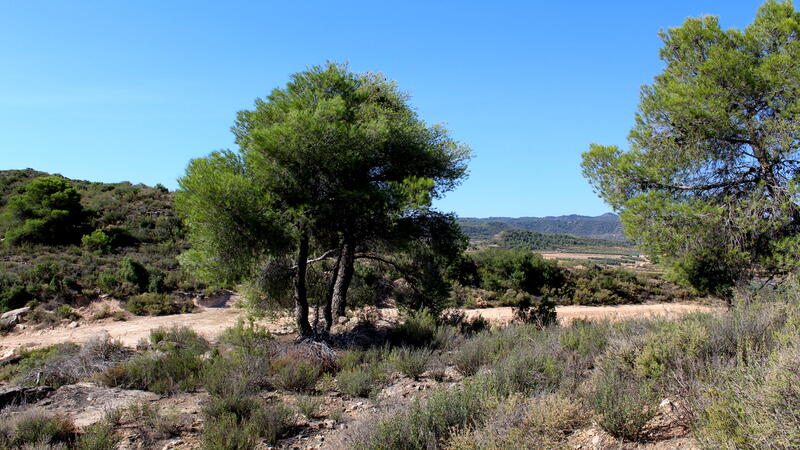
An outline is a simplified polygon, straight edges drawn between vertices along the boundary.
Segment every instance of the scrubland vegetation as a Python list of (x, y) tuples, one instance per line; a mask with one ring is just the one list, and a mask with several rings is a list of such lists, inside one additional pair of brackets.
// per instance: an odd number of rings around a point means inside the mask
[[(664, 71), (643, 91), (628, 150), (594, 144), (583, 158), (584, 175), (622, 218), (628, 236), (668, 270), (667, 279), (594, 265), (568, 268), (530, 252), (532, 246), (602, 244), (597, 241), (516, 230), (504, 221), (465, 222), (475, 234), (494, 232), (506, 246), (471, 252), (454, 216), (433, 210), (432, 202), (463, 180), (471, 151), (442, 128), (424, 123), (394, 83), (375, 73), (355, 74), (339, 63), (311, 67), (239, 115), (233, 129), (239, 151), (221, 151), (191, 161), (176, 197), (176, 216), (167, 189), (79, 182), (28, 171), (2, 172), (0, 311), (32, 304), (28, 322), (50, 324), (80, 319), (72, 307), (106, 292), (123, 300), (130, 313), (152, 315), (188, 312), (194, 307), (177, 291), (208, 286), (241, 288), (254, 315), (293, 308), (297, 336), (275, 338), (255, 321), (241, 321), (211, 342), (188, 327), (156, 328), (133, 349), (109, 338), (24, 350), (1, 361), (0, 382), (7, 384), (0, 413), (0, 448), (113, 448), (124, 441), (154, 446), (174, 437), (210, 449), (248, 449), (263, 445), (308, 445), (306, 434), (324, 438), (331, 448), (375, 449), (560, 448), (586, 444), (588, 434), (611, 446), (687, 439), (689, 444), (709, 448), (799, 448), (800, 440), (800, 284), (797, 271), (800, 213), (797, 196), (800, 108), (800, 16), (791, 4), (769, 0), (745, 30), (723, 30), (711, 15), (662, 32)], [(678, 317), (558, 323), (555, 304), (617, 304), (709, 294), (726, 300), (728, 308)], [(113, 394), (137, 392), (138, 398), (81, 428), (64, 416), (38, 409), (37, 396), (55, 395), (80, 382)], [(455, 307), (513, 305), (514, 322), (496, 327)], [(367, 313), (348, 318), (348, 308), (389, 303), (403, 314), (398, 322), (380, 323)], [(162, 402), (193, 403), (198, 420), (186, 423), (178, 412), (161, 409)]]
[[(794, 447), (800, 444), (797, 433), (798, 359), (800, 300), (794, 290), (762, 292), (728, 312), (691, 314), (678, 319), (638, 319), (614, 322), (575, 321), (569, 326), (517, 323), (492, 329), (446, 314), (438, 318), (425, 311), (408, 315), (403, 323), (387, 330), (372, 332), (369, 344), (356, 346), (341, 342), (279, 342), (258, 326), (242, 322), (225, 332), (213, 345), (187, 328), (157, 329), (133, 351), (103, 339), (83, 345), (66, 344), (23, 353), (23, 360), (4, 367), (3, 378), (16, 384), (57, 386), (86, 379), (105, 385), (149, 390), (165, 396), (186, 392), (208, 393), (202, 407), (203, 426), (195, 437), (207, 448), (251, 448), (259, 442), (276, 443), (302, 432), (301, 417), (345, 420), (351, 424), (336, 434), (334, 447), (387, 449), (564, 447), (582, 430), (595, 425), (618, 440), (633, 442), (659, 441), (658, 431), (663, 422), (682, 429), (703, 446), (733, 448)], [(71, 448), (113, 448), (125, 430), (118, 424), (126, 420), (149, 425), (154, 438), (193, 434), (145, 401), (82, 430), (57, 416), (27, 413), (3, 421), (2, 443), (13, 448), (35, 442), (63, 443)], [(352, 417), (330, 409), (325, 401), (338, 395), (366, 398), (376, 406), (378, 413)], [(433, 381), (434, 387), (405, 403), (379, 395), (403, 379)], [(264, 392), (278, 392), (279, 396), (264, 397)]]

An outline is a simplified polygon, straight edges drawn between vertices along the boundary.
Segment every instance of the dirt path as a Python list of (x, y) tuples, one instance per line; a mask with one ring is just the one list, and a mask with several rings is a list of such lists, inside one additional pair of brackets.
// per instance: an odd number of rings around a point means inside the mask
[[(244, 316), (244, 312), (237, 308), (200, 308), (196, 313), (156, 317), (134, 317), (125, 321), (109, 321), (82, 323), (76, 328), (60, 327), (43, 330), (27, 330), (0, 337), (0, 355), (4, 355), (13, 349), (22, 347), (29, 348), (45, 346), (70, 341), (81, 343), (106, 333), (113, 338), (119, 338), (125, 345), (134, 346), (141, 339), (147, 337), (152, 329), (177, 325), (190, 327), (206, 338), (213, 339), (224, 329), (236, 323), (237, 319)], [(714, 308), (697, 304), (681, 303), (653, 304), (610, 306), (563, 306), (557, 307), (558, 320), (563, 324), (579, 318), (593, 320), (601, 319), (616, 320), (633, 317), (674, 317), (694, 311), (713, 311)], [(480, 315), (494, 322), (505, 323), (512, 319), (512, 309), (508, 307), (499, 307), (473, 310), (466, 310), (468, 316)], [(282, 334), (287, 331), (287, 319), (269, 321), (265, 324), (270, 331)]]
[[(719, 310), (719, 308), (692, 303), (665, 303), (661, 304), (645, 304), (610, 306), (560, 306), (556, 308), (558, 321), (562, 324), (568, 324), (576, 319), (595, 320), (619, 320), (636, 317), (643, 318), (661, 317), (674, 318), (692, 312), (710, 312)], [(479, 315), (493, 322), (502, 323), (508, 323), (513, 319), (512, 307), (497, 307), (493, 308), (465, 310), (469, 318)]]

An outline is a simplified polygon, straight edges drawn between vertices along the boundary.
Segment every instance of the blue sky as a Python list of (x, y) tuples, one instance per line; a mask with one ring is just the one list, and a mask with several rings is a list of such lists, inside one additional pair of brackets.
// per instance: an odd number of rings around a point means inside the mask
[(127, 180), (175, 188), (189, 159), (234, 146), (229, 129), (237, 112), (286, 82), (290, 74), (329, 60), (347, 62), (354, 71), (382, 71), (409, 94), (421, 117), (431, 123), (445, 122), (455, 138), (470, 145), (475, 153), (469, 179), (437, 205), (464, 216), (538, 216), (576, 213), (594, 215), (609, 211), (580, 175), (580, 155), (591, 142), (625, 145), (637, 103), (639, 88), (660, 71), (658, 30), (680, 25), (687, 16), (718, 15), (724, 28), (747, 26), (754, 16), (760, 1), (494, 2), (404, 2), (135, 1), (0, 1), (0, 169), (33, 168), (80, 179), (111, 182)]

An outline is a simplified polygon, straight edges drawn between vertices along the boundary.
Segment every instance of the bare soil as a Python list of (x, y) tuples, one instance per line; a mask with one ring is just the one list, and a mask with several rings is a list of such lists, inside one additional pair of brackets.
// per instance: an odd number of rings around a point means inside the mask
[[(119, 321), (109, 318), (96, 321), (82, 321), (72, 328), (68, 323), (53, 328), (38, 330), (31, 327), (0, 337), (0, 357), (7, 354), (18, 348), (36, 348), (69, 341), (83, 343), (95, 337), (107, 334), (112, 338), (121, 340), (124, 345), (133, 346), (141, 339), (147, 338), (151, 330), (161, 327), (187, 326), (208, 339), (213, 340), (225, 329), (233, 325), (241, 318), (245, 317), (244, 310), (235, 307), (211, 308), (199, 307), (195, 313), (153, 317), (132, 316), (127, 320)], [(718, 310), (718, 308), (695, 303), (661, 303), (611, 306), (560, 306), (556, 308), (558, 321), (566, 324), (576, 319), (595, 320), (619, 320), (634, 317), (675, 317), (691, 312), (706, 312)], [(512, 321), (512, 307), (491, 308), (465, 310), (469, 317), (480, 315), (494, 323), (506, 323)], [(283, 335), (293, 332), (290, 318), (277, 318), (261, 322), (274, 334)], [(396, 310), (381, 310), (383, 317), (396, 317)]]

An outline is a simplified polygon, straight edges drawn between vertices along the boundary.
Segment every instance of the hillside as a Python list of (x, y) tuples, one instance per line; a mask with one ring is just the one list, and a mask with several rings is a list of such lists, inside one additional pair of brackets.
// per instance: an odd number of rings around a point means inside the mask
[[(12, 246), (0, 246), (0, 311), (22, 306), (30, 300), (81, 303), (103, 294), (124, 298), (144, 292), (165, 292), (197, 289), (198, 285), (190, 276), (181, 270), (176, 257), (186, 247), (182, 225), (173, 208), (172, 193), (162, 186), (153, 187), (125, 182), (117, 183), (105, 183), (76, 180), (67, 180), (80, 196), (83, 217), (80, 231), (84, 236), (91, 235), (98, 239), (91, 241), (59, 244), (27, 244)], [(7, 236), (9, 225), (8, 220), (2, 220), (8, 209), (9, 199), (20, 193), (31, 180), (51, 175), (30, 169), (0, 171), (0, 236)]]
[(460, 218), (458, 222), (465, 234), (472, 240), (479, 240), (491, 238), (501, 231), (516, 228), (535, 231), (542, 233), (563, 234), (621, 241), (625, 240), (621, 223), (618, 216), (614, 214), (608, 213), (595, 217), (578, 215), (552, 216), (538, 218), (534, 217), (521, 217), (517, 218), (503, 217), (475, 218)]
[(630, 244), (616, 240), (602, 239), (562, 234), (543, 233), (524, 229), (508, 229), (498, 233), (495, 237), (488, 241), (489, 245), (496, 246), (500, 248), (514, 250), (526, 250), (549, 251), (605, 248), (632, 247)]

